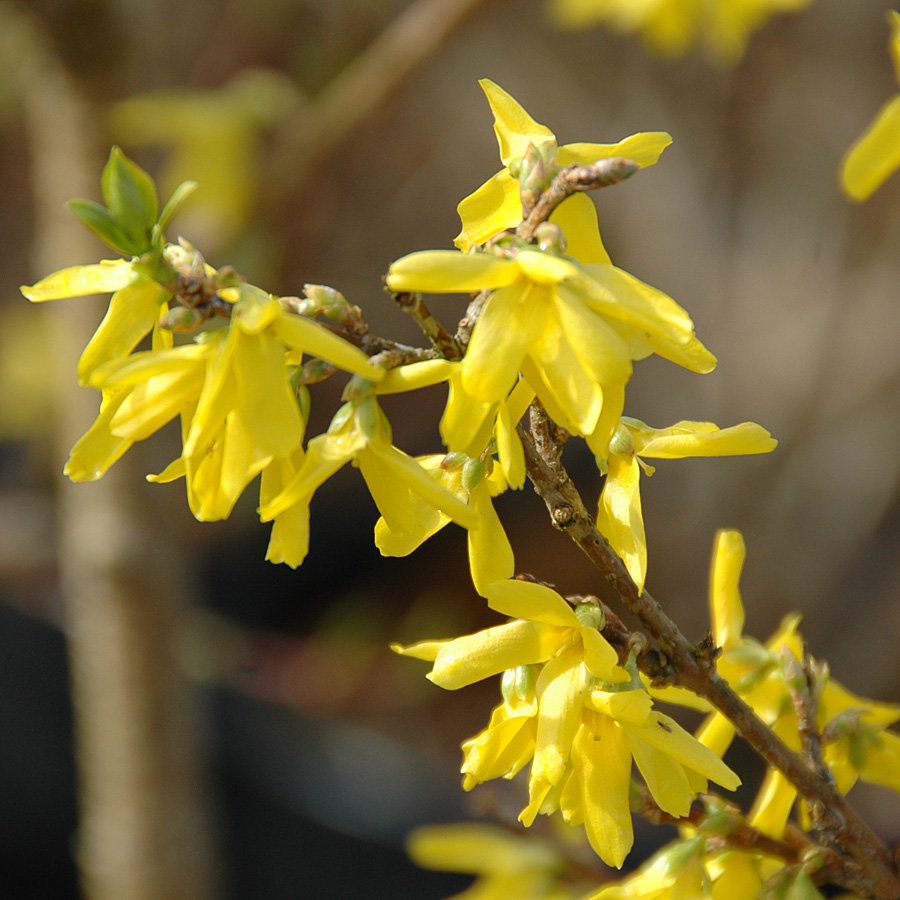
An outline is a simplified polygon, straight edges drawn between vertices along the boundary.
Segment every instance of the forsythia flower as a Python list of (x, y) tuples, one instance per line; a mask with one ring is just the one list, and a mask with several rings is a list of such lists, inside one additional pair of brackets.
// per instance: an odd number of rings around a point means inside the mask
[(801, 10), (809, 5), (812, 0), (645, 0), (549, 0), (548, 7), (551, 18), (560, 26), (566, 28), (585, 28), (603, 22), (622, 32), (639, 32), (648, 48), (664, 57), (683, 56), (698, 44), (711, 61), (719, 65), (732, 65), (738, 62), (745, 52), (750, 35), (764, 24), (772, 14)]
[[(741, 535), (735, 531), (720, 531), (716, 538), (710, 582), (710, 603), (714, 638), (723, 651), (717, 662), (718, 671), (769, 726), (794, 750), (800, 750), (799, 726), (789, 690), (791, 674), (786, 663), (803, 659), (803, 641), (797, 630), (800, 616), (790, 615), (764, 646), (743, 635), (744, 612), (738, 585), (746, 550)], [(900, 791), (900, 736), (885, 729), (900, 719), (900, 706), (885, 704), (855, 695), (827, 675), (816, 705), (816, 718), (823, 738), (825, 760), (841, 793), (847, 793), (858, 778)], [(750, 816), (751, 824), (770, 835), (780, 837), (796, 797), (796, 790), (778, 771), (769, 770)], [(735, 734), (734, 726), (717, 711), (704, 722), (696, 737), (721, 756), (726, 752)]]
[(374, 501), (390, 530), (402, 534), (414, 533), (419, 526), (420, 506), (409, 501), (413, 494), (466, 528), (476, 528), (480, 520), (478, 512), (440, 484), (417, 462), (392, 444), (390, 426), (373, 395), (364, 395), (345, 403), (333, 418), (327, 432), (310, 440), (304, 457), (293, 476), (276, 495), (261, 504), (260, 516), (263, 521), (275, 519), (287, 513), (308, 519), (309, 504), (316, 489), (344, 465), (350, 461), (359, 467)]
[[(605, 158), (624, 157), (643, 167), (653, 165), (671, 141), (671, 136), (664, 132), (637, 133), (614, 144), (574, 143), (557, 147), (555, 135), (545, 126), (534, 121), (515, 99), (489, 79), (481, 79), (479, 83), (487, 98), (495, 119), (494, 127), (504, 168), (457, 205), (463, 229), (454, 241), (462, 251), (483, 243), (498, 233), (518, 225), (522, 219), (522, 206), (518, 184), (508, 168), (523, 158), (530, 144), (548, 161), (560, 168), (571, 165), (588, 165)], [(568, 199), (560, 208), (570, 210), (578, 205), (579, 213), (596, 218), (592, 202), (584, 195), (577, 195)], [(586, 262), (610, 262), (600, 245), (598, 259), (582, 260)], [(549, 221), (558, 221), (555, 213)]]
[[(740, 781), (717, 756), (702, 746), (670, 718), (652, 709), (652, 700), (642, 687), (631, 688), (632, 678), (618, 663), (616, 652), (600, 634), (603, 612), (595, 603), (582, 603), (574, 611), (559, 594), (544, 585), (511, 580), (493, 583), (486, 592), (491, 608), (517, 618), (506, 624), (450, 641), (426, 641), (406, 648), (394, 646), (396, 652), (435, 662), (428, 678), (443, 688), (456, 689), (507, 670), (514, 670), (504, 681), (504, 705), (495, 710), (487, 730), (463, 745), (465, 788), (488, 778), (513, 775), (531, 759), (528, 805), (519, 816), (524, 825), (531, 825), (539, 811), (546, 814), (559, 810), (567, 824), (584, 825), (591, 845), (606, 863), (620, 867), (634, 841), (628, 797), (633, 759), (660, 807), (675, 816), (685, 816), (696, 793), (706, 789), (708, 777), (732, 790)], [(530, 666), (545, 663), (535, 679)]]
[(493, 290), (475, 327), (457, 381), (450, 384), (474, 405), (467, 422), (453, 397), (448, 405), (457, 411), (442, 422), (443, 437), (451, 450), (472, 451), (471, 443), (487, 416), (505, 401), (520, 372), (557, 422), (578, 435), (611, 434), (624, 402), (624, 386), (631, 375), (632, 361), (654, 352), (692, 370), (705, 373), (713, 368), (716, 361), (694, 335), (692, 321), (672, 299), (611, 265), (583, 267), (570, 259), (535, 250), (521, 250), (511, 259), (480, 253), (465, 254), (455, 251), (421, 251), (394, 261), (385, 280), (391, 290), (448, 293)]
[(420, 827), (408, 836), (407, 851), (414, 862), (426, 869), (476, 874), (478, 878), (473, 886), (448, 900), (562, 900), (574, 900), (575, 894), (556, 884), (558, 872), (562, 870), (565, 862), (553, 848), (539, 839), (514, 834), (497, 827), (481, 824), (468, 823)]
[[(514, 573), (513, 552), (490, 498), (506, 490), (507, 486), (501, 470), (480, 459), (457, 455), (434, 454), (416, 458), (416, 462), (437, 482), (471, 507), (478, 517), (478, 526), (467, 529), (468, 551), (471, 574), (476, 591), (483, 595), (492, 582), (510, 578)], [(406, 556), (452, 520), (449, 515), (431, 504), (412, 489), (408, 489), (407, 501), (412, 512), (409, 531), (396, 531), (382, 516), (375, 525), (375, 543), (383, 556)]]
[(602, 469), (606, 469), (606, 480), (600, 495), (596, 525), (622, 560), (639, 589), (643, 588), (646, 574), (647, 551), (639, 488), (641, 469), (649, 476), (656, 470), (645, 462), (644, 458), (676, 458), (754, 454), (769, 452), (778, 444), (767, 431), (755, 423), (744, 423), (721, 430), (714, 423), (682, 421), (663, 429), (655, 429), (635, 419), (623, 416), (610, 441), (608, 459), (598, 458)]
[[(900, 93), (888, 101), (881, 109), (867, 130), (848, 151), (842, 163), (840, 177), (843, 188), (852, 199), (860, 201), (867, 199), (900, 165)], [(889, 47), (896, 75), (900, 81), (900, 13), (892, 10), (887, 13), (891, 31)]]
[(53, 273), (32, 286), (22, 286), (21, 291), (28, 300), (35, 302), (112, 292), (112, 296), (107, 313), (79, 359), (77, 373), (80, 384), (87, 384), (93, 372), (104, 363), (127, 356), (142, 339), (154, 329), (171, 294), (160, 285), (142, 273), (137, 266), (137, 259), (129, 260), (103, 260), (96, 264), (70, 267)]

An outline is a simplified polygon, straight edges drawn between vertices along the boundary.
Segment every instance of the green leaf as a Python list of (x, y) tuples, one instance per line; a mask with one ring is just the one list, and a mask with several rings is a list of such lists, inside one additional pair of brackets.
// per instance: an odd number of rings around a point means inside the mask
[(189, 180), (181, 183), (174, 191), (169, 199), (166, 203), (159, 218), (159, 227), (164, 233), (169, 223), (186, 199), (198, 186), (196, 181)]
[(139, 253), (149, 248), (150, 230), (157, 219), (158, 205), (155, 185), (151, 177), (135, 163), (126, 157), (118, 147), (114, 146), (101, 176), (101, 190), (108, 209), (119, 226), (137, 245)]
[(72, 199), (64, 205), (78, 218), (80, 222), (92, 231), (105, 243), (122, 253), (128, 255), (134, 255), (136, 251), (135, 242), (125, 234), (109, 211), (104, 207), (93, 201), (85, 199)]

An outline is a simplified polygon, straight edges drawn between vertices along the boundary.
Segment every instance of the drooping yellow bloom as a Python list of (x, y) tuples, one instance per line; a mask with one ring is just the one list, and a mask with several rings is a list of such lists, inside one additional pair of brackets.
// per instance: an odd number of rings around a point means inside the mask
[(479, 513), (432, 477), (420, 464), (392, 444), (390, 426), (372, 393), (344, 404), (333, 419), (327, 432), (310, 440), (303, 460), (292, 477), (275, 496), (262, 503), (259, 514), (263, 521), (275, 519), (296, 507), (307, 509), (315, 490), (344, 465), (351, 462), (359, 468), (375, 503), (390, 530), (396, 534), (410, 534), (418, 531), (422, 510), (421, 504), (409, 502), (411, 495), (441, 511), (463, 527), (476, 528), (480, 521)]
[(798, 11), (809, 5), (813, 0), (548, 0), (548, 11), (553, 21), (562, 28), (581, 29), (604, 22), (616, 30), (629, 33), (638, 32), (650, 51), (666, 58), (681, 57), (696, 48), (701, 49), (712, 63), (724, 66), (734, 65), (742, 58), (752, 33), (757, 30), (774, 14)]
[(616, 653), (599, 632), (604, 615), (596, 603), (583, 603), (573, 610), (559, 594), (544, 585), (512, 580), (493, 583), (486, 592), (491, 608), (516, 618), (511, 622), (454, 640), (427, 641), (408, 647), (393, 646), (397, 652), (434, 662), (428, 678), (443, 688), (456, 689), (504, 671), (504, 703), (495, 710), (485, 731), (464, 744), (464, 786), (468, 789), (488, 778), (512, 776), (530, 761), (529, 802), (519, 819), (530, 826), (539, 812), (549, 814), (559, 810), (567, 824), (584, 826), (593, 849), (610, 865), (621, 866), (634, 840), (628, 796), (633, 761), (660, 807), (678, 817), (686, 814), (696, 793), (705, 789), (709, 778), (732, 790), (740, 781), (717, 756), (695, 740), (673, 720), (652, 708), (652, 700), (637, 680), (619, 665)]
[[(487, 97), (495, 120), (494, 127), (504, 168), (458, 204), (463, 229), (454, 242), (461, 251), (481, 244), (498, 233), (519, 224), (522, 219), (522, 207), (518, 183), (509, 171), (509, 165), (523, 158), (530, 144), (560, 168), (571, 165), (587, 165), (610, 157), (624, 157), (642, 166), (652, 166), (671, 141), (670, 135), (661, 132), (639, 133), (612, 144), (579, 143), (567, 144), (557, 148), (555, 135), (545, 126), (534, 121), (515, 99), (488, 78), (478, 81)], [(561, 205), (560, 210), (581, 206), (584, 213), (587, 206), (594, 207), (586, 196), (573, 196)], [(602, 259), (583, 259), (587, 262), (609, 262), (601, 246)], [(550, 221), (558, 221), (555, 214)]]
[[(900, 93), (889, 100), (880, 110), (868, 128), (849, 150), (843, 159), (840, 175), (842, 187), (851, 198), (858, 201), (866, 200), (900, 165)], [(889, 48), (897, 79), (900, 80), (900, 13), (891, 9), (888, 13), (888, 20), (891, 30)]]
[[(416, 458), (417, 462), (434, 480), (470, 506), (478, 517), (478, 526), (467, 529), (468, 551), (471, 574), (476, 591), (483, 595), (492, 582), (510, 578), (515, 574), (513, 552), (490, 498), (506, 490), (507, 485), (500, 468), (462, 454), (452, 455), (434, 454)], [(413, 490), (408, 488), (407, 502), (412, 510), (410, 531), (393, 530), (382, 515), (375, 527), (375, 543), (383, 556), (406, 556), (451, 521), (450, 516), (430, 503)]]
[[(689, 316), (670, 298), (611, 265), (580, 267), (574, 260), (535, 250), (522, 250), (510, 259), (483, 253), (464, 254), (456, 251), (423, 251), (403, 257), (391, 266), (386, 281), (390, 290), (453, 293), (492, 289), (473, 333), (453, 389), (461, 395), (451, 397), (441, 428), (449, 449), (472, 453), (472, 442), (489, 416), (505, 401), (520, 372), (555, 420), (575, 434), (590, 435), (603, 431), (608, 438), (620, 413), (633, 361), (654, 352), (697, 372), (710, 371), (716, 360), (695, 337)], [(462, 416), (460, 398), (470, 405), (471, 416)]]
[[(714, 638), (723, 651), (716, 663), (719, 672), (766, 723), (794, 750), (801, 751), (799, 725), (790, 692), (791, 671), (785, 664), (803, 659), (803, 641), (798, 631), (799, 615), (790, 614), (764, 646), (743, 634), (744, 612), (738, 585), (745, 554), (743, 540), (737, 531), (722, 531), (716, 536), (710, 582), (710, 603)], [(900, 737), (886, 728), (900, 720), (900, 706), (878, 702), (853, 694), (827, 674), (816, 704), (816, 720), (823, 738), (825, 760), (841, 793), (847, 793), (858, 778), (900, 791)], [(773, 837), (781, 837), (796, 798), (796, 789), (777, 771), (769, 770), (750, 815), (751, 824)], [(697, 731), (697, 739), (721, 756), (726, 752), (734, 736), (734, 726), (720, 713), (714, 712)]]
[(158, 323), (161, 311), (171, 296), (169, 292), (138, 270), (135, 260), (103, 260), (96, 264), (70, 267), (51, 274), (32, 286), (22, 286), (21, 291), (28, 300), (36, 302), (102, 293), (113, 292), (107, 313), (82, 354), (77, 367), (77, 376), (81, 384), (87, 384), (94, 371), (104, 363), (127, 356), (134, 348)]
[(758, 424), (747, 422), (723, 429), (709, 422), (682, 421), (663, 429), (655, 429), (635, 419), (623, 416), (609, 444), (609, 455), (606, 461), (598, 456), (598, 462), (606, 471), (606, 479), (598, 502), (597, 527), (623, 561), (636, 585), (642, 590), (646, 574), (647, 551), (639, 488), (641, 469), (649, 476), (656, 470), (645, 462), (644, 458), (676, 458), (756, 454), (770, 452), (778, 443)]
[(423, 868), (478, 875), (478, 879), (471, 887), (448, 900), (571, 900), (577, 895), (557, 884), (557, 874), (564, 869), (564, 860), (550, 845), (537, 838), (517, 835), (498, 827), (478, 823), (461, 823), (419, 827), (408, 836), (407, 850), (413, 861)]

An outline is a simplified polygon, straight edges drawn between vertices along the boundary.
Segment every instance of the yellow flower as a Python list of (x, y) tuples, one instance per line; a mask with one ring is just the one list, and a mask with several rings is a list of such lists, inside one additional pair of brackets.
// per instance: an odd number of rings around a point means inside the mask
[[(551, 588), (528, 582), (511, 580), (493, 583), (486, 591), (490, 607), (517, 619), (471, 635), (447, 641), (425, 641), (410, 647), (393, 646), (396, 652), (435, 662), (428, 678), (443, 688), (456, 689), (504, 671), (504, 703), (494, 711), (487, 729), (464, 744), (463, 783), (467, 790), (484, 779), (512, 776), (531, 760), (528, 805), (519, 816), (529, 826), (539, 812), (549, 814), (559, 809), (568, 825), (585, 825), (588, 838), (597, 853), (609, 864), (620, 867), (634, 840), (628, 797), (633, 758), (660, 807), (674, 815), (685, 816), (696, 793), (706, 789), (708, 777), (732, 790), (740, 781), (720, 759), (686, 732), (674, 720), (652, 709), (652, 698), (618, 663), (616, 652), (601, 635), (602, 611), (593, 603), (581, 603), (575, 610)], [(544, 662), (539, 674), (531, 667)]]
[[(672, 140), (667, 133), (638, 133), (613, 144), (573, 143), (557, 148), (555, 136), (547, 127), (538, 123), (505, 91), (489, 79), (481, 79), (479, 83), (488, 98), (495, 120), (494, 127), (504, 168), (459, 204), (458, 210), (462, 223), (462, 230), (455, 240), (456, 246), (463, 251), (482, 243), (498, 233), (519, 224), (522, 219), (522, 208), (518, 183), (510, 173), (509, 166), (523, 157), (531, 144), (547, 158), (553, 157), (556, 166), (587, 165), (609, 157), (624, 157), (643, 166), (653, 165)], [(580, 206), (583, 214), (590, 216), (587, 206), (594, 207), (588, 197), (576, 195), (565, 202), (559, 209)], [(609, 261), (602, 250), (604, 259), (592, 259), (583, 261)]]
[(390, 530), (404, 535), (417, 531), (421, 507), (410, 502), (410, 492), (443, 512), (463, 527), (474, 528), (480, 523), (479, 513), (437, 482), (422, 466), (391, 443), (391, 428), (372, 393), (344, 404), (332, 420), (327, 432), (309, 441), (305, 456), (296, 473), (278, 494), (261, 505), (260, 516), (263, 521), (275, 519), (299, 504), (306, 509), (316, 489), (344, 465), (352, 461), (360, 470), (374, 501)]
[(505, 401), (520, 372), (555, 420), (575, 434), (593, 435), (602, 421), (607, 438), (620, 414), (632, 361), (656, 352), (695, 371), (710, 371), (716, 361), (695, 337), (689, 316), (669, 298), (610, 264), (584, 268), (570, 259), (534, 250), (521, 250), (511, 259), (480, 253), (465, 254), (454, 251), (426, 251), (410, 254), (393, 263), (385, 280), (390, 290), (453, 293), (493, 289), (476, 324), (458, 375), (451, 377), (452, 395), (441, 428), (449, 449), (472, 453), (473, 443), (486, 422), (490, 433), (491, 414)]
[[(468, 552), (471, 574), (476, 591), (483, 595), (492, 582), (510, 578), (515, 574), (513, 552), (490, 498), (506, 490), (507, 486), (501, 470), (477, 458), (472, 459), (461, 454), (450, 455), (434, 454), (415, 458), (417, 463), (437, 482), (471, 507), (478, 517), (478, 525), (467, 530)], [(382, 515), (375, 527), (375, 543), (383, 556), (407, 556), (450, 521), (450, 516), (430, 503), (413, 490), (408, 488), (406, 501), (411, 509), (410, 529), (406, 531), (393, 530)]]
[[(716, 537), (710, 583), (710, 599), (714, 638), (723, 651), (716, 663), (719, 672), (766, 723), (794, 750), (800, 751), (799, 727), (788, 684), (790, 676), (785, 667), (786, 658), (803, 659), (803, 641), (797, 630), (800, 616), (790, 614), (764, 646), (742, 634), (744, 615), (738, 584), (745, 553), (742, 536), (736, 531), (720, 531)], [(900, 791), (900, 736), (885, 729), (900, 719), (900, 706), (873, 701), (853, 694), (829, 676), (817, 700), (816, 719), (823, 738), (825, 760), (841, 793), (847, 793), (858, 778)], [(750, 816), (751, 823), (765, 833), (780, 838), (796, 798), (796, 789), (777, 771), (769, 769)], [(735, 734), (734, 726), (718, 711), (706, 719), (696, 737), (720, 756), (726, 752)]]
[(574, 893), (556, 885), (558, 873), (564, 869), (564, 861), (552, 847), (539, 839), (515, 834), (497, 827), (483, 824), (463, 823), (420, 827), (409, 835), (407, 845), (409, 856), (421, 867), (434, 870), (476, 874), (478, 878), (472, 886), (449, 900), (570, 900), (574, 900)]
[(32, 286), (23, 286), (19, 289), (31, 302), (37, 302), (109, 292), (113, 293), (107, 313), (82, 354), (77, 367), (77, 376), (81, 384), (87, 384), (95, 370), (106, 362), (124, 357), (157, 325), (161, 313), (171, 294), (154, 281), (140, 273), (136, 265), (137, 260), (103, 260), (96, 264), (70, 267), (51, 274)]
[[(900, 165), (900, 93), (888, 101), (881, 109), (865, 132), (848, 151), (843, 160), (840, 175), (842, 187), (851, 198), (858, 201), (866, 200)], [(900, 13), (891, 9), (888, 13), (888, 20), (891, 30), (889, 47), (896, 75), (900, 81)]]
[(750, 35), (764, 24), (773, 14), (800, 10), (808, 6), (811, 0), (647, 0), (643, 3), (632, 0), (548, 0), (548, 11), (554, 23), (564, 28), (587, 28), (599, 23), (607, 23), (614, 29), (624, 32), (638, 32), (651, 51), (667, 58), (683, 56), (698, 45), (712, 63), (724, 66), (735, 65), (744, 54)]
[(758, 424), (746, 422), (721, 430), (714, 423), (682, 421), (663, 429), (655, 429), (635, 419), (623, 417), (609, 444), (609, 457), (605, 462), (599, 457), (602, 467), (606, 469), (606, 479), (598, 502), (597, 527), (623, 561), (639, 589), (643, 588), (646, 574), (647, 551), (639, 488), (641, 468), (649, 476), (656, 470), (645, 462), (645, 458), (678, 458), (769, 453), (778, 443)]

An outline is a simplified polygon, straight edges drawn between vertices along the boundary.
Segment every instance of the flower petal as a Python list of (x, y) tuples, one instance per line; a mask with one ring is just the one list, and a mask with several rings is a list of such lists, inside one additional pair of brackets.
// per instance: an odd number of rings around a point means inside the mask
[(482, 482), (470, 493), (470, 504), (479, 516), (478, 526), (468, 530), (468, 555), (471, 575), (474, 587), (480, 595), (485, 596), (491, 585), (496, 582), (512, 578), (514, 571), (514, 558), (511, 546), (491, 501), (487, 482)]
[(613, 157), (623, 157), (645, 167), (655, 164), (664, 150), (672, 143), (672, 136), (665, 132), (638, 132), (612, 144), (582, 143), (584, 142), (566, 144), (561, 147), (557, 157), (559, 165), (589, 165), (601, 159)]
[(555, 652), (566, 636), (565, 630), (534, 622), (514, 621), (450, 641), (438, 652), (433, 670), (427, 677), (434, 683), (448, 690), (454, 690), (517, 666), (545, 661)]
[(530, 143), (536, 145), (555, 139), (554, 135), (547, 127), (536, 122), (513, 97), (491, 80), (483, 77), (479, 83), (487, 98), (494, 116), (494, 130), (498, 140), (500, 156), (504, 166), (508, 166), (511, 161), (523, 157)]
[(506, 615), (560, 627), (579, 628), (581, 624), (572, 608), (560, 594), (548, 587), (537, 583), (510, 579), (493, 583), (487, 592), (488, 605), (496, 611)]
[(746, 422), (723, 429), (707, 422), (680, 421), (665, 429), (654, 430), (647, 436), (639, 432), (635, 434), (636, 452), (640, 457), (663, 458), (675, 458), (758, 454), (770, 452), (778, 445), (766, 429), (755, 423)]
[(900, 166), (900, 94), (890, 100), (880, 109), (872, 123), (850, 149), (843, 160), (840, 175), (843, 188), (852, 199), (863, 202)]
[(96, 264), (70, 267), (56, 272), (42, 279), (33, 286), (22, 286), (20, 289), (24, 296), (32, 302), (39, 302), (70, 297), (118, 291), (130, 283), (136, 276), (132, 260), (103, 260)]
[(611, 454), (608, 461), (609, 469), (599, 500), (596, 522), (597, 527), (623, 562), (639, 589), (643, 588), (646, 573), (647, 559), (646, 539), (643, 523), (639, 488), (640, 468), (636, 459)]
[(453, 250), (426, 250), (408, 254), (392, 263), (384, 282), (391, 291), (419, 291), (427, 293), (469, 293), (487, 289), (496, 289), (509, 284), (520, 275), (515, 261), (481, 253), (463, 253)]
[(740, 532), (733, 530), (721, 530), (717, 532), (710, 575), (710, 600), (713, 634), (717, 645), (727, 651), (739, 645), (744, 625), (744, 610), (739, 589), (739, 580), (746, 554), (744, 542)]

